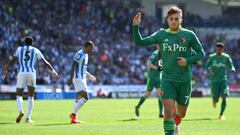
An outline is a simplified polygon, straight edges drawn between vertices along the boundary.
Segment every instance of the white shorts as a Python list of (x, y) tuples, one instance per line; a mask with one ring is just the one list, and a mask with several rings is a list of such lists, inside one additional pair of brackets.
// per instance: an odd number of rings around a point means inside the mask
[(88, 89), (87, 88), (86, 79), (73, 79), (73, 83), (74, 85), (75, 91), (79, 92), (82, 91), (86, 91), (86, 93)]
[(17, 88), (25, 88), (26, 86), (35, 87), (36, 87), (36, 73), (18, 73), (17, 78)]

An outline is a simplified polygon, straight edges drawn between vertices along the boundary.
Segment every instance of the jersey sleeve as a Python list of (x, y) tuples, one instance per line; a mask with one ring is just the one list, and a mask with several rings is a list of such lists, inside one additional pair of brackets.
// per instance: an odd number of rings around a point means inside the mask
[(144, 38), (142, 38), (142, 37), (139, 30), (139, 26), (138, 25), (134, 25), (132, 26), (133, 28), (133, 37), (134, 41), (137, 46), (148, 46), (153, 44), (157, 44), (158, 38), (157, 39), (159, 31), (157, 31), (152, 34), (151, 35)]
[(74, 56), (74, 61), (78, 63), (79, 63), (80, 59), (81, 59), (82, 55), (81, 53), (76, 53)]
[(198, 61), (202, 59), (205, 55), (205, 53), (201, 44), (199, 40), (194, 32), (192, 32), (192, 36), (191, 43), (192, 48), (196, 53), (195, 55), (187, 58), (186, 57), (187, 63), (193, 63)]
[(155, 60), (156, 60), (157, 57), (156, 54), (153, 53), (148, 59), (148, 61), (153, 62)]
[(211, 57), (209, 57), (205, 66), (206, 71), (207, 70), (210, 70), (210, 67), (212, 63), (212, 61)]
[(231, 57), (229, 55), (228, 60), (228, 66), (232, 69), (230, 70), (235, 70), (235, 68), (232, 61)]
[(13, 55), (14, 57), (18, 57), (20, 52), (20, 48), (19, 46)]
[(36, 49), (37, 58), (38, 60), (43, 59), (44, 59), (44, 57), (40, 50)]

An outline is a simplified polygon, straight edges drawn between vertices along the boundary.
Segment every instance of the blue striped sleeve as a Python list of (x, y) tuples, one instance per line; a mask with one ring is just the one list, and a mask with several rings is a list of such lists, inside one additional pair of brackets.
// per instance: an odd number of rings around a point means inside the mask
[(21, 72), (24, 72), (23, 59), (24, 47), (21, 48), (20, 56), (20, 60), (21, 70), (22, 68)]
[[(31, 58), (29, 59), (29, 57), (28, 57), (28, 59), (27, 58), (25, 58), (25, 65), (28, 73), (29, 72), (29, 66), (28, 66), (28, 62)], [(25, 53), (29, 56), (29, 53), (28, 53), (29, 52), (29, 46), (27, 46), (27, 49)], [(26, 56), (25, 56), (26, 57)]]
[(84, 59), (81, 64), (81, 77), (83, 80), (83, 70), (85, 62), (85, 59)]
[(75, 71), (75, 78), (78, 78), (79, 66), (79, 64), (76, 64)]
[(78, 64), (80, 60), (83, 55), (83, 53), (76, 53), (74, 57), (74, 61), (78, 62)]
[(30, 67), (32, 72), (34, 72), (34, 69), (33, 71), (34, 67), (34, 57), (35, 53), (34, 49), (31, 49), (31, 56)]

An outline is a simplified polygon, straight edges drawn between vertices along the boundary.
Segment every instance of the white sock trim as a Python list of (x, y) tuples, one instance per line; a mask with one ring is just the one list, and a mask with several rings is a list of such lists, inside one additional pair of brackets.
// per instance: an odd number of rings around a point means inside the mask
[(77, 114), (80, 108), (85, 104), (87, 100), (84, 98), (82, 98), (78, 100), (77, 99), (74, 105), (73, 112), (75, 114)]
[(34, 104), (34, 97), (28, 97), (28, 105), (27, 114), (26, 118), (29, 119), (30, 119), (33, 108)]
[(23, 97), (21, 96), (16, 96), (16, 100), (18, 109), (19, 112), (23, 112)]

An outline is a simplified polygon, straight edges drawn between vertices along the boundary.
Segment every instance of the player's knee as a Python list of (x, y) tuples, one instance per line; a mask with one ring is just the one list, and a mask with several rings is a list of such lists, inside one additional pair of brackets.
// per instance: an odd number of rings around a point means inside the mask
[(224, 94), (222, 97), (222, 100), (226, 100), (226, 96)]
[(145, 96), (146, 98), (150, 97), (151, 93), (150, 92), (146, 92)]
[(178, 115), (182, 118), (184, 118), (186, 114), (187, 113), (181, 113)]
[(174, 114), (173, 109), (174, 108), (166, 107), (164, 109), (164, 115), (165, 119), (172, 119), (173, 117), (173, 112)]
[(173, 111), (164, 111), (164, 118), (167, 120), (169, 120), (173, 118)]
[(79, 91), (81, 92), (77, 92), (77, 94), (76, 98), (79, 99), (84, 98), (84, 99), (88, 100), (88, 96), (87, 92), (83, 91)]
[(150, 97), (150, 94), (146, 94), (145, 97), (148, 98)]
[(88, 100), (88, 96), (87, 95), (82, 97), (85, 99), (86, 99), (86, 102)]

